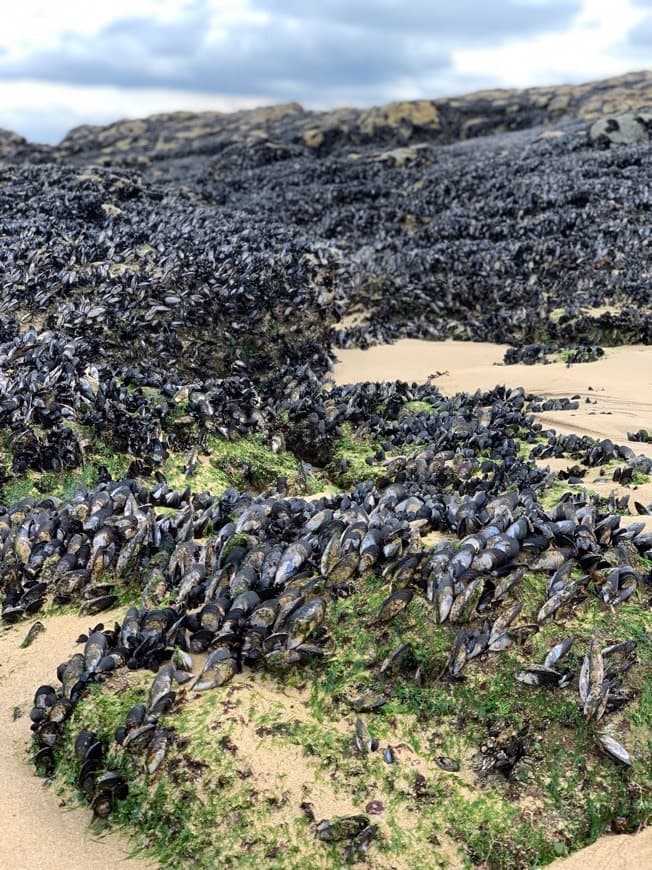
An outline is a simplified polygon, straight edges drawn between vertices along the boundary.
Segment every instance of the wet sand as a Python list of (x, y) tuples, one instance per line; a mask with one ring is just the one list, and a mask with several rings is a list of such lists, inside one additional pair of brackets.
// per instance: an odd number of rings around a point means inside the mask
[(628, 442), (627, 434), (644, 428), (652, 431), (652, 346), (635, 346), (606, 349), (605, 357), (595, 362), (568, 366), (562, 362), (529, 366), (522, 364), (503, 366), (502, 361), (507, 345), (450, 341), (435, 342), (407, 339), (388, 346), (378, 346), (365, 350), (339, 350), (333, 376), (337, 385), (369, 380), (399, 380), (423, 382), (433, 375), (435, 385), (447, 396), (460, 391), (474, 393), (477, 389), (488, 390), (499, 384), (515, 387), (522, 386), (528, 391), (550, 398), (579, 395), (580, 407), (573, 411), (545, 412), (537, 415), (543, 424), (562, 433), (587, 434), (597, 438), (610, 438), (619, 443), (629, 443), (636, 452), (652, 456), (652, 444)]
[[(41, 684), (56, 683), (56, 666), (77, 650), (74, 639), (89, 628), (89, 617), (55, 616), (42, 619), (47, 629), (27, 649), (19, 649), (32, 622), (26, 622), (5, 629), (0, 636), (0, 779), (0, 816), (3, 830), (0, 839), (0, 867), (4, 870), (104, 870), (142, 870), (153, 865), (142, 860), (129, 860), (129, 842), (115, 834), (98, 836), (89, 825), (92, 813), (86, 808), (69, 809), (53, 788), (44, 786), (42, 779), (34, 775), (26, 754), (32, 748), (29, 715), (35, 690)], [(102, 615), (107, 625), (122, 612), (116, 611)]]

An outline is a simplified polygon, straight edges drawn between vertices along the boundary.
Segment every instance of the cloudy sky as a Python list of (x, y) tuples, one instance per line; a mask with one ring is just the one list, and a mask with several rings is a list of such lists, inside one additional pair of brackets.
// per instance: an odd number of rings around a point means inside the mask
[(523, 87), (564, 82), (576, 83), (652, 66), (652, 0), (111, 0), (102, 4), (80, 0), (0, 0), (3, 13), (0, 34), (0, 125), (36, 141), (56, 143), (71, 127), (84, 123), (98, 124), (168, 110), (230, 109), (296, 100), (311, 108), (373, 104), (392, 100), (451, 95), (488, 87)]

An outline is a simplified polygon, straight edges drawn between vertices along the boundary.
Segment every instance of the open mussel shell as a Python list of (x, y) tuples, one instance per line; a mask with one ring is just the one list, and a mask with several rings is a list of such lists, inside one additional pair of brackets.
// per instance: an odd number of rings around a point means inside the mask
[(523, 669), (516, 674), (516, 680), (526, 685), (535, 687), (550, 686), (558, 686), (560, 680), (563, 675), (560, 671), (542, 666), (535, 666)]
[(118, 771), (112, 770), (106, 772), (96, 780), (96, 789), (98, 794), (102, 792), (110, 793), (114, 799), (124, 799), (127, 795), (129, 790), (127, 782), (124, 777)]
[(153, 723), (147, 723), (137, 728), (128, 733), (123, 742), (124, 749), (132, 753), (143, 752), (150, 742), (157, 725)]
[(39, 773), (44, 776), (50, 776), (54, 773), (55, 767), (55, 759), (53, 751), (50, 746), (43, 746), (33, 757), (33, 761)]
[(85, 676), (74, 684), (70, 690), (69, 699), (72, 705), (75, 705), (85, 693), (88, 688), (88, 681)]
[(289, 635), (285, 632), (275, 632), (266, 637), (263, 642), (263, 652), (266, 653), (285, 645)]
[(78, 786), (90, 802), (94, 793), (100, 762), (93, 759), (88, 759), (82, 765), (78, 777)]
[(86, 730), (81, 730), (77, 736), (74, 747), (75, 755), (81, 764), (88, 758), (87, 754), (91, 746), (93, 746), (98, 743), (97, 735)]

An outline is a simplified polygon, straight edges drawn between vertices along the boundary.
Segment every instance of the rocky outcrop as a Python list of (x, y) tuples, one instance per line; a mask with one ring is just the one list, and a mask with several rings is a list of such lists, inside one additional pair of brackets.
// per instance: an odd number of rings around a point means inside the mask
[(70, 132), (52, 154), (58, 160), (71, 160), (103, 164), (141, 166), (148, 163), (193, 154), (202, 155), (217, 154), (235, 142), (251, 146), (264, 144), (272, 150), (279, 147), (306, 147), (322, 155), (343, 149), (372, 144), (395, 147), (422, 142), (442, 144), (499, 133), (514, 131), (571, 120), (595, 121), (612, 113), (652, 108), (652, 72), (644, 71), (577, 86), (556, 86), (518, 90), (489, 90), (458, 97), (393, 103), (368, 109), (341, 109), (321, 112), (305, 111), (297, 102), (232, 113), (178, 113), (154, 115), (144, 119), (123, 121), (104, 127), (82, 126)]

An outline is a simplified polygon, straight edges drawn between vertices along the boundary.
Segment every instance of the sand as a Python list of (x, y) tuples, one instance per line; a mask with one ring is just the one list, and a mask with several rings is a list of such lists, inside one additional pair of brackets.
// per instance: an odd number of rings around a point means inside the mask
[(556, 861), (548, 866), (557, 870), (650, 870), (652, 866), (652, 828), (648, 828), (635, 835), (604, 836), (590, 846), (575, 853), (567, 858)]
[[(32, 622), (5, 628), (0, 636), (0, 782), (0, 817), (2, 821), (2, 836), (0, 840), (0, 867), (4, 870), (112, 870), (118, 869), (137, 870), (154, 866), (141, 860), (128, 860), (130, 847), (127, 841), (114, 834), (97, 835), (89, 825), (92, 813), (86, 808), (70, 808), (52, 787), (44, 787), (42, 779), (34, 775), (27, 761), (27, 751), (32, 747), (29, 715), (35, 690), (40, 684), (56, 683), (56, 666), (76, 651), (74, 640), (81, 632), (88, 631), (90, 619), (71, 616), (54, 616), (42, 620), (47, 628), (27, 649), (19, 648)], [(116, 611), (102, 615), (107, 625), (122, 613)], [(13, 719), (18, 710), (21, 715)]]
[(619, 443), (629, 443), (636, 452), (652, 456), (652, 444), (628, 442), (627, 433), (643, 428), (652, 430), (652, 346), (635, 346), (607, 349), (605, 357), (595, 362), (568, 366), (562, 362), (548, 364), (503, 366), (502, 361), (506, 346), (492, 344), (450, 341), (435, 342), (407, 339), (388, 346), (378, 346), (365, 350), (338, 350), (339, 360), (332, 374), (337, 385), (369, 380), (399, 380), (425, 382), (432, 374), (436, 385), (446, 396), (461, 391), (473, 393), (479, 388), (485, 390), (502, 383), (512, 387), (522, 386), (528, 391), (547, 397), (580, 396), (580, 407), (574, 411), (545, 412), (537, 415), (543, 424), (562, 433), (587, 434), (597, 438), (610, 438)]

